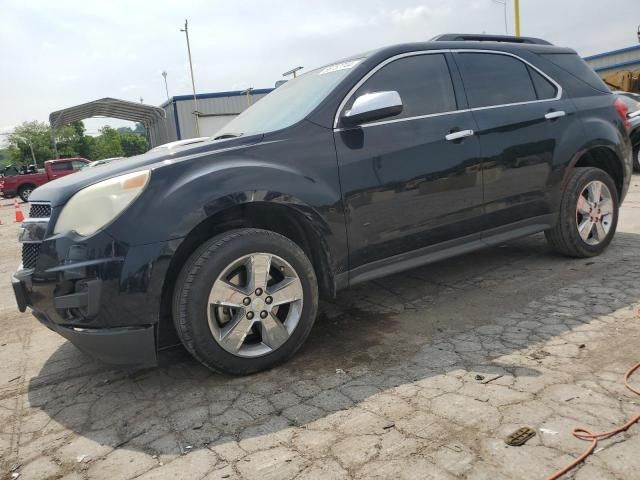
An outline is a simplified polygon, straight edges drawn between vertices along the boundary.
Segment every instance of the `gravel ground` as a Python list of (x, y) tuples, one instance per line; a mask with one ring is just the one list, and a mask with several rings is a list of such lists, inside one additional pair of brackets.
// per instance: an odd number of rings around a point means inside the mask
[[(42, 327), (29, 313), (18, 313), (8, 280), (0, 284), (0, 478), (130, 479), (232, 479), (343, 478), (500, 479), (543, 478), (579, 454), (587, 444), (572, 437), (571, 429), (579, 425), (598, 431), (612, 429), (640, 411), (640, 399), (623, 388), (622, 374), (640, 359), (640, 322), (636, 311), (640, 301), (640, 177), (634, 177), (614, 242), (603, 256), (588, 260), (570, 260), (551, 253), (539, 235), (358, 286), (326, 304), (306, 345), (292, 361), (274, 370), (238, 379), (210, 373), (181, 350), (162, 355), (160, 367), (142, 370), (117, 370), (89, 359), (62, 338)], [(611, 440), (601, 442), (596, 453), (568, 479), (640, 479), (640, 428), (639, 424)], [(20, 261), (11, 201), (1, 200), (0, 277), (6, 279)], [(535, 429), (538, 434), (521, 447), (507, 447), (502, 439), (521, 425)]]

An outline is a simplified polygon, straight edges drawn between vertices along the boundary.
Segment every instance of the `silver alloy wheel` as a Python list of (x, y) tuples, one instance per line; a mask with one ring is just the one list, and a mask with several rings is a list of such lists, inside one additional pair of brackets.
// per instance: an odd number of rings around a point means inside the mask
[(28, 202), (29, 197), (32, 192), (32, 189), (24, 189), (21, 193), (21, 195), (20, 195), (23, 201)]
[(224, 350), (237, 356), (246, 357), (257, 357), (273, 352), (286, 342), (297, 326), (301, 316), (303, 304), (303, 293), (302, 284), (298, 275), (291, 265), (279, 256), (265, 253), (254, 253), (237, 259), (228, 265), (217, 278), (213, 285), (209, 295), (207, 312), (209, 327), (215, 340)]
[(583, 190), (578, 198), (576, 210), (576, 223), (579, 235), (586, 244), (593, 245), (597, 245), (605, 239), (611, 228), (613, 217), (613, 202), (611, 193), (607, 186), (601, 181), (595, 180), (588, 183)]

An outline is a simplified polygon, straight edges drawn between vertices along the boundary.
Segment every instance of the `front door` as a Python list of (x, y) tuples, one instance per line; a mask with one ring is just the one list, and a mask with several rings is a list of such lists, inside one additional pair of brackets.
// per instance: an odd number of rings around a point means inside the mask
[(481, 169), (478, 140), (474, 134), (475, 123), (463, 100), (457, 101), (447, 59), (444, 53), (421, 52), (398, 58), (375, 70), (346, 103), (343, 111), (347, 111), (357, 96), (378, 91), (398, 91), (404, 107), (401, 114), (384, 120), (366, 123), (353, 128), (337, 128), (334, 133), (344, 202), (346, 210), (351, 270), (400, 254), (413, 251), (463, 237), (472, 237), (481, 231), (483, 205)]

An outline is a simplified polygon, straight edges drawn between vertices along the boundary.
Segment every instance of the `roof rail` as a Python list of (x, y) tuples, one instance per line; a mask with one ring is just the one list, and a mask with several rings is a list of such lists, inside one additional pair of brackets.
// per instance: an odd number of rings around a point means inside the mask
[(551, 45), (551, 43), (545, 40), (533, 37), (522, 37), (503, 35), (471, 34), (465, 34), (450, 33), (438, 35), (432, 38), (431, 41), (481, 41), (516, 43), (526, 44)]

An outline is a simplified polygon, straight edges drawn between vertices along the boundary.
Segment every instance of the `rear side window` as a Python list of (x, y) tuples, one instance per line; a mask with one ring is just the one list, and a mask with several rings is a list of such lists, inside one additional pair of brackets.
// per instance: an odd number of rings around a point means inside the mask
[(458, 53), (455, 57), (462, 74), (469, 103), (472, 108), (507, 104), (537, 100), (537, 96), (526, 64), (512, 57), (500, 54), (482, 53)]
[(540, 54), (540, 56), (550, 61), (565, 71), (596, 89), (605, 92), (609, 92), (609, 89), (592, 68), (577, 55), (575, 54)]
[(60, 162), (52, 163), (51, 166), (52, 171), (64, 171), (71, 170), (71, 162), (66, 161), (68, 162)]
[(539, 100), (556, 98), (555, 97), (557, 94), (557, 88), (549, 81), (534, 69), (529, 67), (529, 71), (531, 78), (533, 82), (537, 97)]
[(454, 90), (446, 60), (442, 54), (426, 54), (401, 58), (386, 65), (372, 75), (355, 93), (346, 106), (347, 111), (358, 96), (368, 93), (393, 90), (398, 92), (403, 102), (403, 112), (394, 118), (404, 118), (439, 113), (456, 110), (456, 104)]

